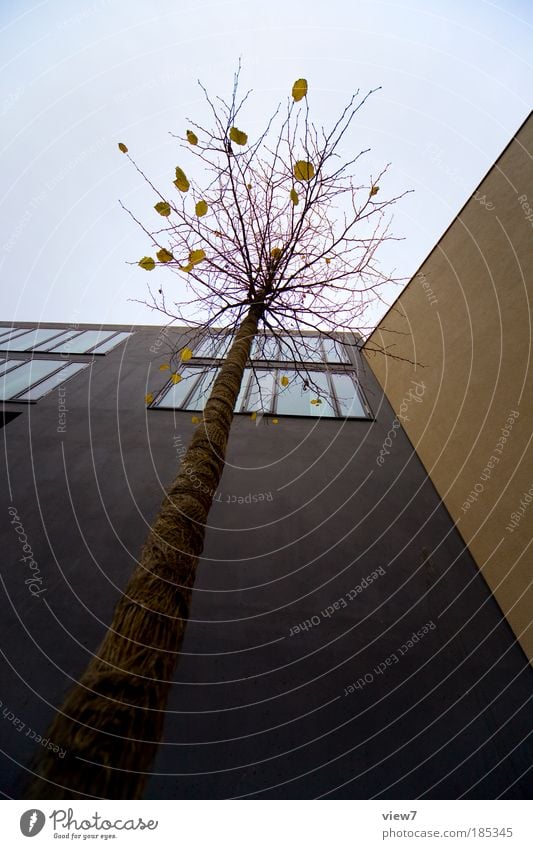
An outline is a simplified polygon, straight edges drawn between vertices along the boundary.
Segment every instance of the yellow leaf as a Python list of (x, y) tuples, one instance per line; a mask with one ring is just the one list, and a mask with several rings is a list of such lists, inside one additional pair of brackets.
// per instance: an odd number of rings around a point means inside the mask
[(195, 210), (197, 217), (201, 217), (206, 214), (208, 209), (208, 205), (205, 200), (201, 200), (196, 203)]
[(281, 249), (277, 247), (273, 247), (271, 251), (271, 257), (275, 259), (279, 257), (281, 254)]
[(187, 265), (183, 266), (180, 267), (180, 270), (189, 273), (191, 270), (192, 272), (193, 267), (194, 267), (192, 263), (188, 263)]
[(298, 102), (306, 96), (308, 88), (307, 80), (303, 79), (297, 79), (293, 85), (292, 90), (292, 96), (294, 101)]
[(198, 143), (198, 138), (194, 132), (190, 130), (186, 130), (186, 135), (188, 142), (192, 145), (197, 145)]
[(127, 147), (124, 143), (120, 142), (119, 144), (118, 142), (118, 147), (121, 152), (126, 153), (128, 152), (128, 148)]
[(195, 265), (201, 262), (205, 259), (205, 251), (201, 249), (197, 249), (190, 252), (189, 257), (189, 264)]
[(165, 217), (169, 216), (171, 212), (171, 208), (168, 202), (159, 202), (153, 207), (160, 215)]
[(257, 414), (254, 410), (254, 412), (252, 412), (250, 416), (251, 420), (256, 420), (257, 416)]
[(241, 146), (246, 145), (248, 139), (247, 134), (241, 131), (235, 127), (231, 127), (229, 135), (231, 140), (237, 144)]
[(322, 400), (320, 399), (311, 399), (310, 403), (313, 405), (318, 405), (322, 404)]
[(190, 189), (190, 185), (185, 174), (181, 168), (176, 167), (175, 171), (176, 175), (176, 179), (174, 180), (174, 184), (178, 190), (182, 192), (186, 192)]
[(165, 371), (170, 369), (170, 365), (168, 364), (162, 364), (159, 366), (159, 370), (161, 371)]
[(371, 187), (370, 193), (370, 197), (371, 197), (375, 196), (378, 192), (380, 187), (375, 185)]
[(290, 194), (291, 202), (292, 200), (293, 205), (298, 205), (299, 201), (298, 195), (295, 189), (293, 188), (292, 187)]
[(200, 419), (196, 416), (192, 416), (191, 418), (191, 422), (194, 424), (198, 424), (200, 421)]
[(151, 257), (145, 256), (138, 262), (139, 266), (145, 270), (149, 271), (153, 270), (155, 266), (155, 260)]
[(276, 418), (274, 418), (271, 420), (274, 425), (278, 424), (278, 421), (280, 421)]
[(172, 383), (176, 384), (182, 381), (182, 376), (176, 373), (172, 373), (170, 378)]
[(186, 347), (181, 351), (181, 360), (183, 361), (187, 361), (191, 359), (193, 355), (193, 351), (190, 348)]
[(152, 393), (149, 393), (145, 395), (145, 403), (148, 404), (152, 403), (152, 402), (154, 399), (154, 397)]
[(289, 383), (289, 378), (286, 376), (282, 376), (280, 382), (282, 386), (286, 387)]
[(163, 263), (169, 262), (173, 260), (173, 255), (169, 251), (163, 248), (158, 251), (156, 255), (159, 261)]
[(312, 179), (315, 175), (315, 171), (314, 167), (311, 162), (300, 160), (295, 163), (294, 168), (294, 175), (297, 180), (306, 182)]

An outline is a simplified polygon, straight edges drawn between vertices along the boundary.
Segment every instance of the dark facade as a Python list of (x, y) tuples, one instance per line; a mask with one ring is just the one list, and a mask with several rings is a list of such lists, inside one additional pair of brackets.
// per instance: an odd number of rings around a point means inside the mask
[[(278, 423), (235, 416), (223, 478), (212, 509), (183, 652), (168, 705), (164, 738), (146, 794), (152, 798), (525, 798), (533, 751), (527, 741), (533, 685), (529, 664), (367, 364), (359, 360), (359, 378), (374, 417), (367, 420), (280, 418)], [(104, 636), (114, 606), (134, 566), (147, 531), (194, 428), (190, 412), (146, 409), (145, 396), (163, 386), (167, 339), (157, 328), (138, 327), (130, 338), (104, 356), (72, 355), (72, 359), (93, 364), (32, 405), (5, 403), (6, 413), (21, 413), (3, 427), (2, 538), (2, 792), (19, 798), (53, 712)], [(424, 385), (415, 377), (405, 386), (406, 412), (423, 403)], [(29, 545), (35, 566), (29, 571), (23, 546)], [(37, 594), (26, 581), (39, 577)]]

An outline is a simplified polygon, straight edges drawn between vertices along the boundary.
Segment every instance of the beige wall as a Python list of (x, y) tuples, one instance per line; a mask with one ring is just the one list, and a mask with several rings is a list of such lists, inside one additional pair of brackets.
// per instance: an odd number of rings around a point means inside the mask
[[(365, 345), (364, 353), (396, 412), (404, 418), (403, 425), (472, 554), (530, 660), (533, 655), (533, 591), (527, 588), (533, 577), (533, 456), (532, 433), (533, 411), (533, 343), (531, 306), (533, 302), (533, 116), (525, 123)], [(426, 387), (418, 390), (418, 402), (409, 391), (413, 376)], [(382, 347), (406, 362), (374, 352)]]

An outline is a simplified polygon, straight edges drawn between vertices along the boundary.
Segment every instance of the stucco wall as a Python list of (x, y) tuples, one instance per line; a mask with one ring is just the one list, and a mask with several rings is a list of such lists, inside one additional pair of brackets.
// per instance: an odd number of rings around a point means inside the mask
[[(533, 393), (531, 314), (533, 255), (533, 172), (531, 160), (533, 145), (533, 117), (529, 117), (368, 341), (364, 353), (396, 412), (400, 413), (405, 430), (527, 655), (533, 656), (531, 568), (531, 529), (533, 525), (533, 454), (531, 450)], [(424, 386), (421, 402), (404, 406), (413, 369)], [(382, 347), (400, 360), (374, 352)]]

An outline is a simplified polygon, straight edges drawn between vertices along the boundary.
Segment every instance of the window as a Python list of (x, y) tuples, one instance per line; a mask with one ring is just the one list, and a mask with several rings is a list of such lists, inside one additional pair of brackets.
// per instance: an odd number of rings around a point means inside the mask
[(24, 361), (20, 360), (6, 360), (0, 364), (0, 375), (1, 375), (13, 368), (24, 363)]
[(0, 328), (0, 350), (28, 352), (30, 351), (69, 354), (105, 354), (132, 334), (113, 330), (86, 330), (82, 331), (74, 329), (48, 328), (16, 329)]
[(308, 385), (306, 381), (295, 373), (286, 375), (289, 379), (289, 384), (285, 387), (279, 385), (276, 412), (280, 415), (317, 416), (336, 416), (336, 410), (334, 406), (334, 400), (330, 396), (330, 390), (328, 382), (328, 376), (326, 372), (309, 372), (309, 378), (315, 386)]
[(191, 389), (195, 381), (191, 381), (191, 377), (196, 378), (201, 370), (194, 368), (183, 368), (181, 371), (182, 380), (176, 384), (170, 383), (163, 389), (163, 393), (159, 400), (157, 398), (154, 406), (171, 409), (180, 408), (186, 409), (184, 402)]
[(261, 336), (255, 338), (252, 346), (251, 355), (251, 360), (278, 360), (285, 358), (281, 356), (278, 342), (275, 337), (269, 336)]
[(77, 363), (65, 364), (55, 360), (38, 359), (27, 362), (12, 360), (5, 361), (0, 367), (0, 400), (7, 401), (16, 401), (33, 402), (40, 398), (72, 376), (88, 366), (84, 363)]
[(218, 336), (207, 336), (196, 346), (192, 346), (194, 357), (201, 358), (216, 358), (220, 353), (223, 348), (224, 337)]
[(312, 362), (319, 363), (323, 361), (323, 355), (321, 345), (321, 341), (319, 337), (306, 336), (296, 340), (296, 344), (297, 354), (303, 362)]
[(362, 399), (354, 384), (351, 374), (331, 374), (332, 378), (336, 397), (339, 405), (341, 417), (367, 417), (368, 414), (363, 405)]
[(0, 327), (0, 343), (20, 335), (27, 332), (27, 329), (20, 328), (16, 329), (11, 327)]
[(271, 360), (276, 361), (321, 363), (325, 362), (344, 363), (350, 362), (345, 349), (340, 341), (316, 336), (284, 335), (277, 338), (267, 335), (256, 337), (252, 347), (251, 360)]
[(17, 400), (31, 402), (35, 401), (42, 397), (56, 387), (62, 384), (68, 379), (88, 367), (83, 363), (73, 363), (65, 365), (58, 371), (54, 373), (49, 377), (31, 388), (26, 392), (17, 396)]
[(180, 382), (175, 384), (171, 382), (164, 387), (159, 398), (151, 405), (166, 409), (173, 409), (178, 408), (192, 410), (203, 410), (212, 386), (212, 382), (217, 372), (216, 368), (203, 369), (198, 367), (187, 367), (182, 369), (180, 373), (182, 378)]
[(345, 346), (338, 340), (333, 340), (329, 338), (324, 338), (322, 342), (325, 354), (325, 359), (327, 362), (340, 363), (349, 363), (350, 361)]
[(34, 346), (33, 351), (48, 351), (53, 348), (57, 350), (57, 348), (61, 346), (62, 343), (77, 334), (77, 331), (65, 331), (54, 337), (52, 340), (50, 339), (39, 344)]
[(36, 329), (27, 331), (23, 333), (2, 343), (2, 349), (8, 351), (30, 351), (35, 346), (45, 342), (60, 334), (60, 330), (56, 329)]
[(274, 396), (275, 382), (274, 384), (275, 372), (256, 370), (255, 375), (251, 369), (245, 369), (240, 391), (235, 408), (236, 412), (244, 411), (269, 412), (272, 410)]
[[(360, 390), (355, 376), (351, 373), (338, 373), (321, 370), (310, 370), (306, 379), (290, 368), (274, 369), (255, 369), (247, 368), (244, 372), (240, 391), (235, 406), (235, 413), (247, 413), (258, 412), (283, 416), (327, 417), (344, 418), (369, 418), (371, 414)], [(169, 382), (150, 406), (165, 409), (178, 409), (194, 411), (203, 411), (219, 367), (204, 368), (189, 366), (181, 371), (182, 380), (176, 384)], [(288, 378), (288, 386), (283, 386), (280, 380), (284, 377)]]
[(97, 354), (104, 354), (132, 335), (130, 332), (121, 331), (109, 337), (106, 341), (92, 349), (90, 353)]
[(191, 410), (203, 410), (208, 399), (217, 370), (216, 368), (212, 368), (205, 370), (201, 370), (201, 376), (195, 381), (193, 390), (188, 400), (187, 408)]
[[(100, 353), (104, 353), (120, 341), (114, 339), (115, 335), (115, 331), (87, 330), (70, 337), (55, 340), (48, 346), (40, 349), (50, 352), (69, 354)], [(121, 334), (121, 336), (128, 336), (131, 334)], [(101, 351), (102, 346), (106, 349)]]

